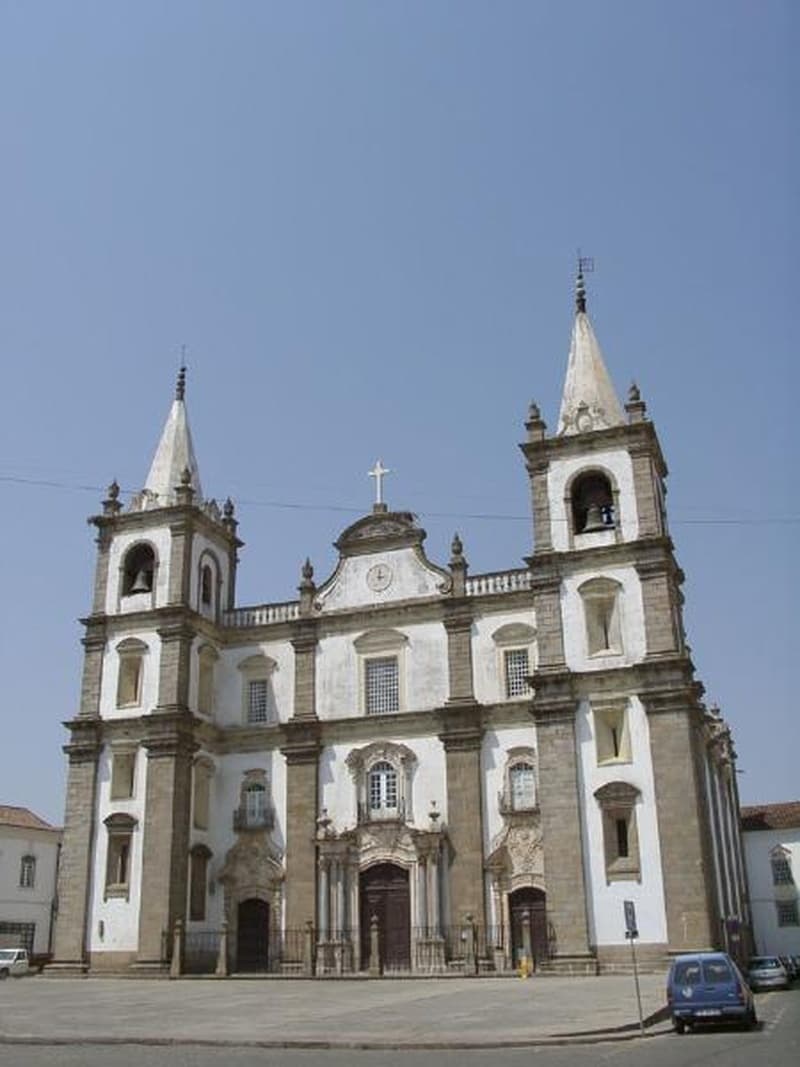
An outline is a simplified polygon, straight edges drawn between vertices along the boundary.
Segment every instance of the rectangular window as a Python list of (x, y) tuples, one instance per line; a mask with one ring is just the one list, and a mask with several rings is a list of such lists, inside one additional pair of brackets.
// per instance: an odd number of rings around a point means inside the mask
[(35, 882), (36, 858), (31, 855), (26, 855), (21, 858), (20, 875), (20, 879), (19, 883), (21, 888), (26, 888), (30, 889), (34, 888)]
[(204, 847), (197, 847), (190, 853), (190, 907), (189, 916), (191, 921), (204, 921), (206, 917), (207, 875), (209, 853)]
[(119, 666), (117, 701), (117, 707), (134, 706), (140, 704), (140, 693), (143, 658), (138, 655), (126, 655), (120, 657)]
[(796, 926), (800, 925), (800, 918), (798, 914), (798, 904), (796, 899), (791, 901), (776, 901), (777, 921), (779, 926)]
[(266, 679), (253, 679), (248, 682), (248, 722), (252, 724), (264, 723), (268, 722), (268, 683)]
[(616, 850), (618, 858), (629, 858), (629, 852), (628, 825), (626, 818), (616, 818)]
[(131, 835), (123, 833), (110, 833), (108, 840), (108, 847), (106, 889), (106, 896), (127, 896), (129, 885), (129, 876), (131, 841)]
[(595, 738), (598, 764), (617, 762), (631, 762), (631, 748), (625, 708), (601, 708), (594, 711)]
[(112, 751), (111, 800), (132, 798), (134, 790), (134, 777), (136, 753), (130, 750)]
[(367, 715), (375, 715), (395, 712), (399, 711), (399, 673), (397, 656), (366, 659), (365, 664), (365, 706)]
[(508, 698), (530, 695), (530, 690), (527, 679), (530, 673), (528, 648), (510, 649), (504, 652), (505, 691)]

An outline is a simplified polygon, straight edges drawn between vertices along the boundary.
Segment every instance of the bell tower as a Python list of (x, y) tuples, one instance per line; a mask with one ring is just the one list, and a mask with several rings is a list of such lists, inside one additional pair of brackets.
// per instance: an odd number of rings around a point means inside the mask
[[(60, 969), (85, 970), (89, 957), (109, 956), (146, 969), (163, 969), (163, 932), (185, 913), (192, 761), (203, 720), (199, 680), (200, 653), (214, 656), (224, 612), (233, 607), (239, 539), (231, 500), (222, 507), (204, 498), (186, 410), (186, 368), (180, 368), (175, 393), (144, 487), (124, 507), (117, 482), (110, 484), (101, 513), (88, 520), (97, 528), (97, 553), (91, 614), (85, 620), (85, 654), (79, 715), (70, 721), (69, 770), (54, 960)], [(109, 898), (139, 901), (138, 930), (115, 918)], [(90, 893), (90, 870), (106, 869), (106, 896)]]
[[(579, 263), (569, 356), (556, 433), (550, 436), (538, 406), (532, 403), (526, 423), (527, 440), (521, 445), (530, 481), (534, 534), (531, 567), (539, 650), (533, 709), (538, 740), (548, 905), (564, 970), (579, 970), (603, 936), (589, 925), (615, 903), (595, 887), (629, 877), (634, 887), (654, 873), (662, 883), (664, 906), (663, 951), (713, 945), (717, 921), (711, 891), (713, 867), (701, 769), (702, 688), (695, 680), (682, 622), (682, 572), (675, 559), (666, 519), (666, 463), (637, 385), (632, 385), (624, 406), (619, 402), (588, 314), (585, 280)], [(603, 730), (621, 739), (623, 729), (639, 739), (635, 752), (619, 751), (618, 779), (610, 782)], [(623, 824), (642, 853), (629, 863), (627, 838), (625, 862), (613, 868), (614, 843), (602, 839)], [(594, 900), (577, 902), (569, 887), (590, 885)], [(586, 811), (586, 827), (581, 828), (580, 809)]]

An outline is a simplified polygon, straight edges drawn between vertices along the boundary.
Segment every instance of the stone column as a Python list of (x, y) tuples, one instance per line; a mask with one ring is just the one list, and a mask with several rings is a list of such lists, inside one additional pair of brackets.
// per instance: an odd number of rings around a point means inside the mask
[(318, 795), (319, 726), (317, 722), (290, 720), (285, 726), (286, 742), (281, 750), (287, 762), (286, 808), (287, 814), (286, 843), (286, 928), (295, 930), (301, 929), (307, 920), (316, 915), (316, 847), (315, 842)]
[(550, 670), (558, 671), (563, 669), (565, 663), (562, 616), (560, 599), (561, 593), (561, 577), (554, 568), (548, 568), (546, 572), (540, 567), (533, 578), (532, 587), (537, 628), (538, 668), (539, 672)]
[(450, 872), (451, 921), (455, 924), (463, 921), (465, 914), (470, 913), (480, 922), (484, 918), (483, 839), (483, 817), (481, 767), (481, 747), (483, 734), (482, 711), (478, 704), (448, 707), (439, 713), (442, 730), (439, 736), (445, 748), (448, 808), (448, 832), (452, 853)]
[(544, 460), (528, 465), (531, 488), (533, 517), (534, 521), (534, 552), (538, 554), (552, 551), (553, 547), (552, 542), (551, 519), (548, 491), (548, 478), (549, 462)]
[(79, 718), (70, 723), (71, 741), (64, 749), (69, 759), (64, 827), (58, 875), (58, 907), (54, 943), (54, 960), (47, 972), (84, 972), (87, 966), (87, 930), (89, 891), (95, 842), (97, 765), (101, 747), (99, 722), (83, 721)]
[(428, 923), (430, 930), (429, 936), (439, 937), (441, 933), (440, 926), (439, 878), (438, 852), (433, 852), (428, 856), (427, 873), (428, 878), (427, 897)]
[(159, 664), (159, 687), (157, 713), (187, 713), (188, 706), (191, 654), (192, 645), (195, 635), (194, 630), (179, 618), (157, 630), (160, 641)]
[(669, 952), (684, 952), (714, 948), (717, 925), (711, 895), (713, 881), (706, 844), (706, 830), (702, 813), (706, 812), (695, 752), (697, 742), (693, 720), (702, 714), (693, 705), (693, 694), (687, 689), (652, 694), (642, 693), (641, 698), (648, 714), (651, 756), (653, 766), (668, 935)]
[(293, 637), (291, 642), (295, 653), (295, 689), (293, 719), (316, 719), (315, 694), (315, 662), (318, 639), (314, 620), (302, 620), (295, 624)]
[(632, 445), (629, 450), (631, 459), (639, 529), (639, 538), (662, 536), (665, 532), (662, 526), (661, 513), (656, 493), (656, 472), (650, 449), (645, 445)]
[(106, 611), (106, 601), (108, 581), (110, 547), (112, 539), (112, 527), (107, 520), (97, 519), (98, 533), (96, 540), (98, 549), (96, 562), (92, 606), (92, 615), (103, 615)]
[(82, 640), (84, 655), (79, 716), (83, 718), (98, 718), (100, 714), (100, 703), (103, 663), (107, 640), (105, 620), (101, 617), (91, 617), (86, 623), (86, 633)]
[(163, 969), (163, 939), (165, 931), (171, 931), (177, 919), (185, 919), (187, 889), (192, 769), (193, 757), (199, 746), (194, 739), (190, 717), (179, 714), (155, 713), (145, 719), (147, 731), (143, 743), (148, 758), (143, 835), (138, 957), (135, 966), (139, 970)]
[(325, 857), (319, 860), (319, 928), (318, 941), (322, 942), (328, 940), (330, 923), (329, 920), (329, 862)]
[(556, 969), (573, 973), (592, 973), (597, 967), (589, 948), (585, 881), (576, 750), (575, 721), (577, 702), (571, 690), (570, 677), (565, 675), (560, 677), (542, 678), (537, 686), (533, 709), (536, 722), (539, 771), (539, 802), (540, 806), (545, 880), (547, 889), (547, 917), (555, 935), (555, 952), (550, 964)]
[(670, 657), (683, 652), (683, 643), (681, 629), (679, 601), (680, 592), (675, 583), (680, 577), (667, 558), (637, 562), (635, 566), (640, 579), (644, 612), (647, 659)]
[(445, 602), (444, 625), (447, 633), (448, 643), (449, 693), (448, 703), (471, 703), (474, 699), (471, 638), (473, 616), (471, 601), (466, 598)]
[(190, 597), (191, 555), (193, 527), (190, 517), (187, 515), (170, 524), (171, 538), (168, 591), (167, 601), (168, 605), (188, 605)]

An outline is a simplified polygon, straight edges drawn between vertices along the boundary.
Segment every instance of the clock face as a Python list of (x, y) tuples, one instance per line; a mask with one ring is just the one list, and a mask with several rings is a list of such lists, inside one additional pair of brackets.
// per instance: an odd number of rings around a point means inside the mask
[(368, 587), (373, 591), (378, 592), (383, 591), (388, 588), (391, 583), (393, 575), (391, 568), (386, 563), (377, 563), (368, 570), (366, 577)]

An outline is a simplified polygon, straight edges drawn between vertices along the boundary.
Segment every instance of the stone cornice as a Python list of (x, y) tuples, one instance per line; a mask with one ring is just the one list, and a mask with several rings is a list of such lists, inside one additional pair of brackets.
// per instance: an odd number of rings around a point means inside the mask
[(440, 726), (439, 740), (443, 743), (446, 752), (455, 751), (470, 751), (480, 748), (484, 734), (483, 715), (484, 708), (476, 702), (455, 703), (436, 709), (434, 714)]
[(102, 535), (107, 530), (113, 534), (135, 530), (142, 531), (160, 526), (172, 528), (177, 525), (194, 528), (208, 536), (232, 547), (241, 548), (245, 543), (222, 524), (213, 520), (198, 506), (191, 504), (149, 509), (138, 511), (121, 511), (115, 515), (94, 515), (87, 520), (89, 524), (96, 526)]
[(315, 763), (318, 759), (321, 747), (319, 721), (315, 720), (291, 720), (283, 725), (284, 741), (281, 750), (289, 765)]
[(70, 740), (62, 749), (68, 757), (70, 765), (96, 762), (102, 747), (101, 735), (102, 729), (100, 720), (95, 718), (78, 718), (66, 721), (62, 724), (70, 731)]
[(633, 565), (639, 571), (654, 573), (672, 571), (683, 581), (683, 573), (675, 562), (673, 541), (668, 536), (661, 536), (560, 552), (551, 551), (528, 557), (527, 561), (532, 571), (532, 586), (534, 590), (549, 583), (558, 582), (561, 577), (585, 570), (616, 566)]
[(157, 712), (151, 715), (142, 717), (141, 721), (144, 731), (141, 743), (146, 750), (150, 759), (192, 755), (201, 747), (195, 737), (195, 724), (197, 720), (189, 712), (177, 710)]
[(469, 630), (472, 625), (475, 613), (474, 606), (474, 598), (460, 597), (447, 600), (443, 605), (443, 622), (445, 630), (449, 633), (458, 631)]
[(528, 470), (532, 473), (541, 468), (541, 464), (576, 456), (590, 456), (594, 453), (616, 448), (639, 453), (645, 452), (653, 456), (661, 476), (666, 477), (668, 471), (653, 423), (648, 420), (584, 433), (550, 437), (521, 443), (520, 448), (525, 456)]

